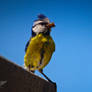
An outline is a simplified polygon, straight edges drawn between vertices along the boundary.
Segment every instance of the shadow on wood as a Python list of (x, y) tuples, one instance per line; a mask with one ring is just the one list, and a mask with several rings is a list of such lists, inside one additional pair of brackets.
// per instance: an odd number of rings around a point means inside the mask
[(56, 92), (55, 86), (47, 81), (39, 77), (34, 74), (27, 71), (21, 67), (16, 64), (15, 64), (8, 60), (0, 56), (0, 92)]

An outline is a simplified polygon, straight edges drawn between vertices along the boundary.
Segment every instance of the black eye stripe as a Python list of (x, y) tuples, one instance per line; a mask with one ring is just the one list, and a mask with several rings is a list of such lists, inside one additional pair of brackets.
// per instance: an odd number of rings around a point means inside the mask
[(49, 23), (45, 22), (42, 22), (37, 24), (31, 27), (34, 28), (35, 26), (40, 24), (41, 25), (47, 25)]
[(38, 24), (45, 25), (49, 23), (44, 22), (42, 23), (40, 23)]

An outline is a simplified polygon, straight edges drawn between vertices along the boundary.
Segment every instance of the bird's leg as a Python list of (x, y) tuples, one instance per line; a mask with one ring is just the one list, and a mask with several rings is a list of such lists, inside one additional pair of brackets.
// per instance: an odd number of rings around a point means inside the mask
[(30, 70), (31, 66), (30, 64), (28, 67), (28, 71), (34, 73), (36, 72), (34, 70)]
[(55, 82), (52, 81), (44, 74), (42, 69), (39, 70), (39, 71), (48, 81), (54, 85), (55, 89), (56, 90), (57, 90), (57, 86)]
[(31, 67), (29, 63), (28, 67), (28, 71), (30, 71), (30, 67)]
[(56, 84), (53, 82), (44, 74), (42, 69), (40, 69), (39, 72), (51, 83)]

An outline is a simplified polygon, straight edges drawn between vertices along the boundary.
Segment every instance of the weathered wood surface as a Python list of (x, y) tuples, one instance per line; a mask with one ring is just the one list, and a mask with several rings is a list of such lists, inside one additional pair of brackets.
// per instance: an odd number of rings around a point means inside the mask
[(27, 71), (21, 67), (16, 64), (15, 64), (12, 62), (0, 56), (0, 92), (56, 92), (55, 86), (47, 81), (39, 77), (34, 74)]

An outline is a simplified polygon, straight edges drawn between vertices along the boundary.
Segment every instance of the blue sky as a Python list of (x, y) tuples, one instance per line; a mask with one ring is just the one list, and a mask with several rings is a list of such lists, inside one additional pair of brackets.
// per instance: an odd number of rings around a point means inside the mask
[[(50, 63), (44, 69), (44, 73), (48, 75), (53, 81), (56, 81), (58, 88), (58, 92), (92, 92), (92, 1), (90, 0), (0, 0), (0, 55), (1, 55), (16, 63), (21, 66), (23, 66), (24, 62), (24, 57), (25, 51), (24, 53), (25, 46), (31, 35), (31, 27), (33, 23), (33, 21), (37, 18), (36, 15), (40, 13), (42, 13), (49, 17), (50, 20), (56, 24), (56, 27), (52, 29), (51, 35), (53, 38), (56, 44), (56, 49), (55, 53), (54, 53)], [(41, 76), (41, 74), (37, 72), (35, 73)]]

